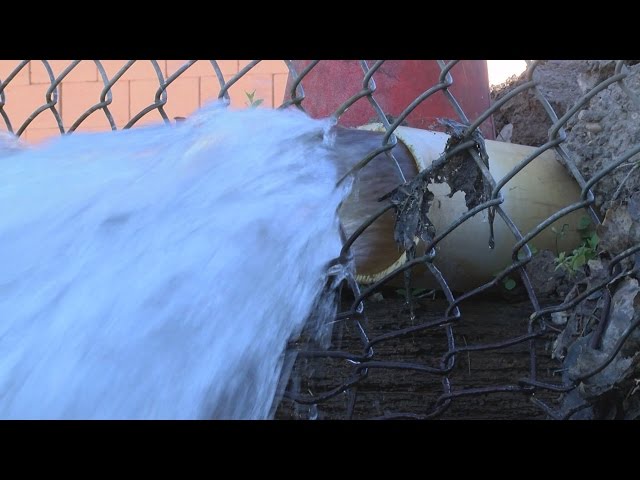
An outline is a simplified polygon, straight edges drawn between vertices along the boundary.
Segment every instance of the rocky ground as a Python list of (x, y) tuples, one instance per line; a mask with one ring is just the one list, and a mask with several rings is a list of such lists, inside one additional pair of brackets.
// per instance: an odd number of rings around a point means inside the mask
[[(634, 146), (640, 144), (640, 67), (637, 61), (628, 61), (623, 69), (629, 73), (623, 84), (615, 83), (598, 93), (579, 109), (566, 125), (567, 140), (565, 146), (584, 178), (588, 180)], [(587, 60), (567, 61), (555, 60), (544, 62), (535, 69), (533, 77), (538, 82), (540, 90), (556, 113), (558, 117), (562, 117), (583, 96), (598, 84), (614, 75), (616, 62), (612, 60)], [(545, 143), (552, 123), (541, 103), (530, 90), (516, 96), (501, 107), (494, 117), (498, 139), (526, 145), (539, 146)], [(616, 201), (640, 190), (640, 169), (636, 168), (639, 157), (635, 157), (594, 185), (593, 190), (599, 212), (603, 215)], [(526, 81), (524, 74), (492, 88), (492, 100), (498, 101), (514, 88)]]

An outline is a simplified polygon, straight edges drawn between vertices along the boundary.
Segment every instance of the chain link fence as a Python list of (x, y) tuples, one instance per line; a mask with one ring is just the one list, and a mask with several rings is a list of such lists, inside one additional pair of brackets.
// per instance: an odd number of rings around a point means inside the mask
[[(397, 130), (418, 106), (436, 95), (445, 97), (458, 117), (442, 121), (453, 140), (431, 166), (409, 179), (401, 169), (397, 187), (381, 204), (381, 208), (348, 237), (338, 262), (348, 269), (354, 264), (349, 247), (384, 213), (391, 210), (396, 216), (395, 236), (407, 255), (404, 263), (372, 283), (361, 284), (353, 273), (338, 285), (328, 284), (340, 292), (340, 310), (335, 319), (331, 346), (321, 346), (311, 333), (291, 343), (289, 369), (293, 372), (284, 390), (276, 418), (401, 418), (422, 419), (444, 417), (453, 405), (466, 402), (498, 410), (508, 397), (519, 398), (517, 417), (578, 418), (631, 418), (639, 413), (637, 357), (640, 319), (637, 275), (638, 269), (640, 206), (638, 172), (640, 143), (632, 143), (613, 155), (598, 153), (591, 159), (577, 161), (581, 146), (594, 139), (572, 140), (578, 117), (609, 91), (613, 102), (625, 102), (628, 116), (640, 113), (634, 61), (617, 61), (569, 108), (557, 114), (535, 74), (544, 62), (530, 60), (524, 79), (477, 118), (469, 118), (452, 92), (458, 61), (437, 61), (441, 76), (395, 118), (386, 115), (377, 100), (376, 75), (386, 61), (361, 61), (362, 87), (333, 113), (337, 119), (357, 102), (368, 102), (383, 130), (377, 147), (362, 157), (353, 170), (359, 170), (379, 156), (397, 166)], [(472, 217), (484, 212), (492, 222), (505, 222), (513, 238), (511, 263), (482, 285), (462, 292), (450, 288), (449, 279), (436, 267), (441, 242)], [(502, 205), (512, 178), (547, 152), (552, 152), (581, 189), (579, 200), (563, 207), (529, 231), (521, 231)], [(495, 179), (490, 170), (480, 126), (516, 97), (529, 95), (551, 123), (545, 140), (504, 177)], [(50, 110), (62, 135), (72, 133), (92, 114), (105, 116), (113, 130), (118, 129), (109, 108), (113, 100), (112, 88), (136, 61), (128, 61), (114, 76), (109, 76), (99, 61), (95, 61), (104, 88), (93, 104), (66, 129), (58, 110), (59, 87), (81, 61), (73, 61), (57, 76), (46, 60), (42, 62), (51, 80), (41, 105), (20, 124), (14, 124), (5, 110), (8, 85), (32, 61), (23, 60), (0, 83), (0, 114), (4, 128), (20, 137), (35, 118)], [(531, 265), (539, 255), (531, 245), (541, 232), (577, 211), (586, 213), (600, 238), (592, 236), (572, 252), (556, 252), (550, 260), (552, 272), (566, 270), (570, 289), (559, 299), (543, 297), (532, 278)], [(477, 197), (466, 213), (438, 232), (429, 221), (429, 202), (418, 201), (428, 194), (428, 185), (454, 161), (478, 171)], [(163, 108), (171, 99), (166, 88), (197, 62), (189, 60), (167, 77), (156, 61), (150, 61), (158, 77), (153, 103), (132, 114), (124, 128), (130, 128), (155, 109), (167, 123), (172, 121)], [(305, 109), (305, 79), (321, 61), (313, 61), (297, 72), (294, 63), (286, 60), (291, 79), (281, 108)], [(260, 62), (252, 61), (234, 75), (225, 77), (216, 60), (206, 61), (218, 83), (218, 99), (229, 99), (229, 89)], [(415, 289), (412, 282), (421, 275), (428, 275), (438, 286), (426, 292)], [(489, 248), (487, 238), (469, 239), (469, 249), (480, 255)], [(502, 296), (517, 279), (525, 304)], [(494, 366), (478, 361), (480, 355), (489, 355)], [(616, 131), (635, 141), (635, 131)], [(419, 249), (404, 241), (421, 238)], [(492, 317), (503, 316), (504, 324), (492, 322)], [(610, 181), (604, 191), (597, 186)], [(424, 273), (410, 273), (420, 267)]]

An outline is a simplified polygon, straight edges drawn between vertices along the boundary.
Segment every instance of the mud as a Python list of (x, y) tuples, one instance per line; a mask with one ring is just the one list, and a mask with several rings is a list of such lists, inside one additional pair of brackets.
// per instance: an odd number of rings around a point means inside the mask
[[(353, 419), (365, 419), (400, 413), (425, 414), (431, 412), (437, 399), (443, 392), (442, 376), (408, 370), (370, 368), (368, 377), (358, 384)], [(484, 298), (462, 303), (463, 320), (453, 328), (457, 346), (491, 343), (525, 334), (527, 330), (527, 321), (532, 309), (529, 301), (509, 303), (500, 298)], [(458, 392), (472, 388), (517, 385), (518, 380), (528, 375), (530, 355), (527, 342), (504, 349), (460, 354), (456, 360), (456, 365), (449, 377), (453, 391)], [(532, 403), (528, 395), (520, 392), (510, 392), (459, 397), (453, 400), (450, 407), (438, 419), (546, 419), (542, 411)], [(435, 319), (442, 315), (447, 305), (443, 299), (422, 300), (416, 311), (416, 319), (411, 323), (404, 301), (387, 295), (383, 301), (367, 303), (366, 310), (369, 323), (366, 327), (369, 336), (373, 337), (411, 325)], [(374, 347), (376, 360), (401, 361), (437, 366), (447, 346), (444, 328), (438, 328), (379, 343)], [(352, 373), (354, 366), (343, 360), (312, 359), (298, 361), (292, 379), (301, 372), (313, 378), (300, 386), (302, 392), (312, 392), (315, 396), (336, 387)], [(276, 415), (277, 419), (342, 419), (346, 417), (348, 394), (339, 395), (314, 407), (298, 405), (286, 399), (281, 403)], [(550, 358), (551, 343), (542, 339), (537, 345), (539, 376), (551, 381), (559, 381), (558, 363)], [(339, 348), (344, 351), (360, 352), (362, 348), (354, 326), (344, 323), (341, 345), (335, 344), (340, 332), (336, 330), (333, 349)], [(553, 402), (555, 396), (538, 392), (537, 397)]]

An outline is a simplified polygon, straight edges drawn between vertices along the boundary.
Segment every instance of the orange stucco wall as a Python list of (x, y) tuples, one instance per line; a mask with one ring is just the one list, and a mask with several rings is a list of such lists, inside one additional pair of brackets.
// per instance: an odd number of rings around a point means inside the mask
[[(119, 129), (137, 113), (152, 103), (158, 87), (158, 78), (150, 61), (137, 61), (112, 88), (113, 101), (109, 108)], [(169, 118), (188, 115), (208, 101), (216, 98), (220, 87), (211, 64), (206, 61), (199, 61), (186, 71), (167, 88), (168, 101), (164, 108)], [(50, 83), (48, 74), (40, 61), (34, 60), (21, 70), (5, 89), (5, 109), (15, 132), (37, 107), (46, 104), (45, 96)], [(62, 118), (65, 129), (69, 128), (84, 111), (98, 102), (104, 86), (95, 63), (90, 60), (84, 60), (61, 82), (60, 95), (56, 107)], [(247, 99), (245, 93), (255, 91), (255, 98), (263, 99), (263, 107), (279, 106), (283, 100), (288, 71), (284, 62), (280, 60), (263, 60), (229, 89), (232, 107), (245, 107)], [(60, 134), (52, 112), (46, 111), (38, 115), (20, 137), (33, 143)], [(98, 110), (85, 120), (76, 131), (97, 131), (111, 129), (103, 111)], [(249, 60), (219, 60), (218, 64), (227, 80), (247, 64)], [(174, 73), (186, 60), (159, 60), (159, 64), (165, 78)], [(110, 78), (125, 64), (127, 60), (103, 60), (102, 64)], [(16, 60), (0, 60), (0, 80), (4, 80), (20, 62)], [(55, 75), (59, 74), (70, 64), (70, 60), (49, 61)], [(162, 120), (160, 115), (155, 109), (135, 124), (141, 125)], [(4, 120), (0, 117), (0, 130), (7, 130)]]

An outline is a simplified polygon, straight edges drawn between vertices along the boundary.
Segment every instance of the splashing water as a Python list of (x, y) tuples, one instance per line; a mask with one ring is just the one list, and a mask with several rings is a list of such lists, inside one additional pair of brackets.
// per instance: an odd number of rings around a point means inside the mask
[(332, 159), (331, 123), (312, 119), (298, 112), (255, 109), (232, 112), (213, 104), (177, 125), (95, 134), (76, 134), (53, 141), (45, 147), (23, 150), (5, 149), (0, 157), (0, 362), (0, 418), (164, 419), (185, 418), (269, 418), (287, 340), (300, 332), (327, 280), (327, 264), (340, 253), (341, 243), (336, 212), (349, 187), (335, 188), (338, 172)]

